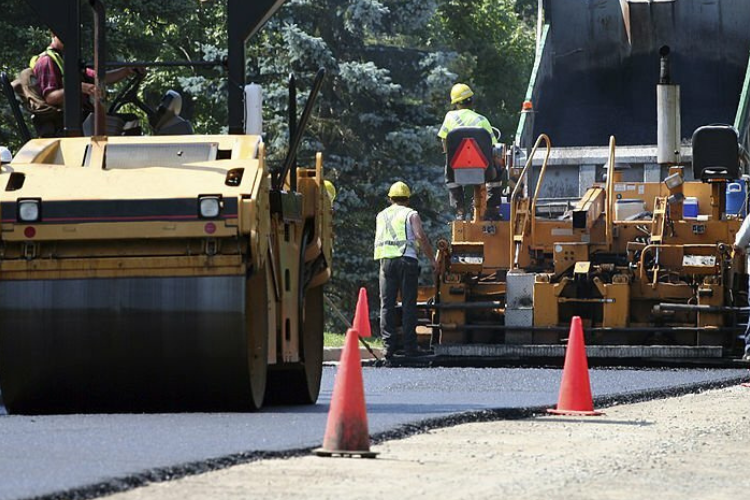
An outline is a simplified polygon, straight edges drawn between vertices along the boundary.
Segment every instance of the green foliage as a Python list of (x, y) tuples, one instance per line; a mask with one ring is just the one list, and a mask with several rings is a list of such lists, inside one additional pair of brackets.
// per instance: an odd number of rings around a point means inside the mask
[(520, 21), (516, 9), (516, 0), (444, 0), (441, 4), (437, 15), (434, 19), (436, 41), (459, 48), (464, 72), (471, 74), (473, 78), (462, 76), (461, 80), (475, 87), (477, 110), (487, 115), (493, 125), (508, 133), (515, 128), (525, 91), (525, 87), (533, 60), (533, 28)]
[[(471, 84), (477, 95), (478, 108), (508, 135), (514, 128), (532, 61), (535, 0), (295, 0), (289, 0), (247, 46), (248, 79), (264, 86), (264, 124), (271, 164), (283, 160), (288, 148), (286, 80), (294, 72), (299, 87), (297, 109), (302, 112), (315, 71), (324, 66), (328, 73), (298, 158), (301, 165), (311, 165), (315, 150), (324, 152), (326, 176), (334, 181), (339, 193), (335, 203), (335, 258), (333, 283), (328, 289), (344, 312), (351, 316), (360, 285), (368, 287), (372, 316), (377, 316), (377, 265), (372, 258), (375, 215), (388, 204), (385, 195), (392, 181), (405, 180), (415, 194), (411, 203), (421, 214), (430, 239), (448, 235), (447, 195), (443, 180), (443, 155), (435, 133), (447, 109), (449, 88), (458, 80)], [(107, 0), (109, 60), (219, 60), (226, 56), (226, 2), (189, 0)], [(192, 120), (197, 133), (226, 132), (226, 76), (222, 68), (153, 68), (148, 74), (142, 98), (154, 106), (165, 89), (172, 88), (184, 94), (183, 114)], [(22, 0), (1, 0), (3, 15), (0, 19), (0, 67), (13, 75), (26, 65), (30, 56), (45, 49), (49, 36)], [(4, 99), (0, 99), (0, 144), (19, 146)], [(89, 32), (91, 20), (87, 17), (83, 22)]]

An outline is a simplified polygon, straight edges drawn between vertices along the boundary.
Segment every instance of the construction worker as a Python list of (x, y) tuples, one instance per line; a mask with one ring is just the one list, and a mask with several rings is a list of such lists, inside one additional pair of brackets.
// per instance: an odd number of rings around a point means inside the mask
[[(31, 58), (29, 66), (33, 71), (39, 91), (46, 104), (52, 108), (62, 109), (64, 98), (63, 76), (64, 72), (64, 62), (63, 58), (64, 48), (63, 42), (53, 33), (50, 44), (45, 51)], [(93, 69), (86, 68), (82, 74), (81, 93), (88, 98), (82, 101), (82, 119), (94, 110), (89, 98), (96, 95), (96, 88), (94, 83), (95, 75)], [(51, 137), (61, 135), (63, 126), (62, 113), (57, 113), (52, 120), (46, 120), (41, 123), (33, 122), (40, 136)], [(105, 77), (105, 83), (116, 83), (137, 72), (144, 72), (142, 68), (124, 67), (108, 71)]]
[[(746, 256), (746, 271), (750, 269), (750, 216), (744, 218), (744, 220), (736, 235), (734, 246), (735, 251)], [(743, 359), (750, 362), (750, 318), (745, 331), (745, 346)], [(750, 277), (748, 285), (750, 292)]]
[(333, 203), (337, 194), (337, 191), (334, 184), (330, 181), (326, 179), (325, 181), (324, 179), (324, 186), (327, 194), (331, 202), (332, 203)]
[(430, 352), (418, 350), (416, 331), (416, 306), (419, 271), (418, 254), (420, 250), (429, 258), (434, 272), (438, 268), (431, 244), (423, 229), (419, 213), (408, 206), (411, 193), (409, 188), (403, 181), (392, 184), (388, 193), (390, 206), (379, 213), (376, 219), (376, 233), (374, 245), (374, 259), (380, 261), (379, 283), (380, 289), (380, 328), (384, 346), (384, 358), (391, 359), (397, 349), (396, 328), (396, 302), (400, 291), (402, 302), (402, 324), (404, 351), (407, 356), (421, 356)]
[[(497, 143), (497, 138), (488, 119), (472, 110), (474, 92), (466, 83), (456, 83), (450, 91), (451, 103), (456, 108), (447, 112), (442, 125), (437, 135), (442, 140), (443, 152), (447, 154), (446, 140), (448, 133), (452, 130), (459, 127), (480, 127), (485, 129), (491, 134), (493, 146)], [(445, 175), (449, 193), (449, 202), (454, 211), (457, 220), (463, 220), (465, 214), (464, 187), (451, 181), (452, 177), (449, 173), (448, 161), (446, 157)], [(488, 185), (488, 195), (492, 201), (499, 200), (501, 194), (492, 191), (502, 190), (502, 186)], [(492, 172), (489, 177), (493, 177)]]

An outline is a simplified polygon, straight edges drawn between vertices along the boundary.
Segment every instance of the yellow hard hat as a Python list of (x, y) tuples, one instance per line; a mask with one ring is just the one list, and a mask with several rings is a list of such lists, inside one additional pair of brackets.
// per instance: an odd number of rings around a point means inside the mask
[(409, 187), (403, 182), (399, 181), (393, 184), (390, 188), (388, 195), (389, 198), (403, 197), (408, 198), (411, 194)]
[(459, 102), (463, 101), (473, 96), (474, 94), (471, 88), (466, 84), (461, 83), (457, 83), (452, 87), (450, 95), (451, 97), (451, 104), (455, 104)]
[(334, 185), (331, 181), (328, 180), (324, 180), (324, 186), (329, 197), (332, 203), (334, 201), (337, 193), (336, 189)]

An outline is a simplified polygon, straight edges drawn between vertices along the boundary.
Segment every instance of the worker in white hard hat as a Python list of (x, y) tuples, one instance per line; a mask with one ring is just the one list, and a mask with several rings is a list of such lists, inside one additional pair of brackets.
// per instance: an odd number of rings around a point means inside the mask
[(397, 298), (400, 291), (402, 303), (402, 327), (404, 352), (406, 356), (421, 356), (430, 353), (418, 349), (416, 331), (417, 320), (416, 309), (419, 269), (418, 254), (421, 250), (429, 259), (434, 272), (437, 268), (437, 264), (431, 243), (424, 231), (420, 217), (417, 211), (409, 207), (411, 192), (408, 186), (400, 181), (391, 185), (388, 195), (390, 206), (379, 213), (376, 219), (376, 232), (374, 246), (374, 258), (380, 262), (379, 282), (380, 290), (380, 330), (384, 345), (384, 357), (391, 360), (398, 346), (396, 334)]
[[(442, 141), (444, 154), (446, 151), (446, 139), (449, 132), (457, 127), (480, 127), (486, 129), (492, 136), (493, 145), (497, 144), (497, 137), (488, 119), (482, 115), (472, 110), (474, 93), (468, 85), (463, 83), (456, 83), (450, 91), (451, 104), (456, 108), (447, 112), (442, 125), (437, 134)], [(445, 177), (448, 188), (450, 205), (453, 209), (457, 220), (463, 220), (466, 212), (465, 202), (464, 187), (454, 182), (446, 158)], [(503, 187), (488, 184), (488, 195), (493, 203), (496, 198), (498, 207), (500, 202), (499, 193), (495, 193), (493, 189), (501, 191)], [(488, 203), (488, 208), (495, 206)]]

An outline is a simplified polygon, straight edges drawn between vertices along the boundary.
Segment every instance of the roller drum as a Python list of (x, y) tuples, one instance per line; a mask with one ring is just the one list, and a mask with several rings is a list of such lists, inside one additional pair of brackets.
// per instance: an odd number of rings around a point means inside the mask
[(100, 411), (129, 411), (244, 410), (253, 407), (248, 361), (248, 323), (246, 280), (244, 276), (216, 277), (87, 279), (0, 282), (0, 387), (6, 406), (11, 413), (58, 413)]

